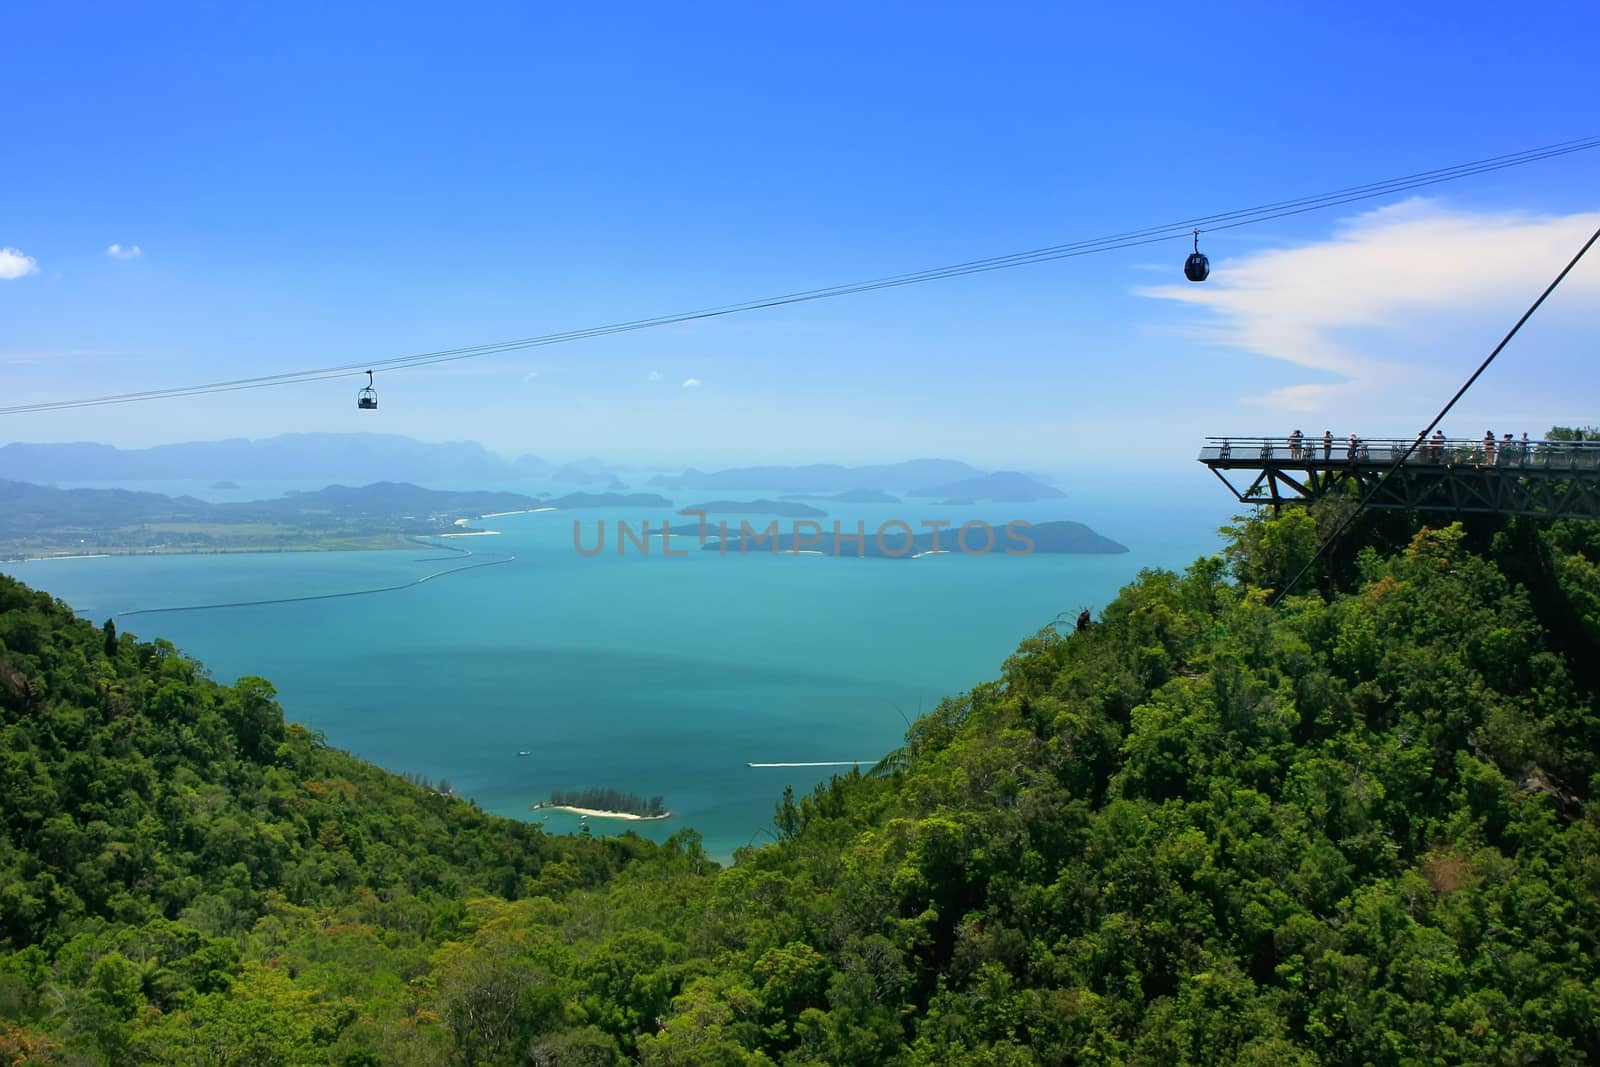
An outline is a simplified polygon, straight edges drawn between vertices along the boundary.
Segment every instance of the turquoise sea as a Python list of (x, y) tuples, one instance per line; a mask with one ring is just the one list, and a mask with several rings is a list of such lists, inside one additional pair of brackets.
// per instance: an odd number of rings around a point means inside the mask
[[(5, 572), (58, 596), (95, 623), (122, 612), (324, 594), (401, 584), (427, 574), (515, 554), (514, 562), (444, 576), (395, 592), (325, 600), (129, 615), (117, 624), (143, 638), (166, 637), (225, 682), (250, 673), (272, 680), (288, 717), (323, 732), (331, 743), (391, 769), (445, 780), (489, 811), (544, 821), (551, 831), (576, 831), (576, 817), (527, 809), (555, 788), (608, 787), (665, 798), (673, 819), (647, 823), (590, 820), (596, 833), (632, 829), (656, 839), (692, 825), (719, 859), (764, 835), (785, 784), (804, 792), (834, 771), (828, 768), (751, 768), (748, 763), (873, 762), (900, 743), (908, 718), (994, 674), (1020, 641), (1061, 614), (1102, 606), (1143, 567), (1181, 568), (1219, 546), (1215, 530), (1236, 509), (1201, 473), (1164, 488), (1118, 483), (1047, 503), (950, 508), (922, 502), (866, 506), (822, 505), (847, 528), (897, 519), (1079, 520), (1131, 548), (1118, 556), (936, 556), (900, 561), (759, 555), (723, 558), (694, 548), (681, 557), (616, 551), (615, 521), (658, 528), (666, 510), (553, 512), (501, 516), (474, 523), (499, 535), (455, 539), (472, 559), (431, 551), (92, 558), (3, 564)], [(591, 558), (574, 551), (574, 522), (590, 549), (604, 520), (607, 550)], [(126, 487), (201, 494), (199, 485), (129, 483)]]

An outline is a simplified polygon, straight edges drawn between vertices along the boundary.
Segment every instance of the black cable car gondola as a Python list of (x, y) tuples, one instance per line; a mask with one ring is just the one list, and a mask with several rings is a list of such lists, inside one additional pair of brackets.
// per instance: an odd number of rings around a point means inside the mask
[(1201, 282), (1206, 280), (1209, 274), (1209, 262), (1207, 257), (1198, 250), (1198, 235), (1200, 231), (1197, 228), (1194, 232), (1194, 252), (1187, 258), (1184, 268), (1184, 272), (1187, 279), (1192, 282)]
[(358, 391), (358, 409), (366, 411), (376, 411), (378, 407), (377, 397), (373, 385), (373, 373), (369, 369), (368, 373), (369, 381), (368, 386)]

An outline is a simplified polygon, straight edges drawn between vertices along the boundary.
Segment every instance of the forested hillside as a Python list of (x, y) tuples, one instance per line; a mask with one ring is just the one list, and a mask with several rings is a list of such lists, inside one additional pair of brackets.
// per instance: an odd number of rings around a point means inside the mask
[(1600, 533), (1593, 524), (1498, 522), (1426, 530), (1404, 515), (1363, 520), (1316, 581), (1275, 608), (1266, 594), (1309, 557), (1326, 515), (1242, 520), (1226, 557), (1139, 576), (1084, 633), (1043, 632), (1025, 640), (995, 681), (941, 703), (877, 769), (777, 802), (772, 842), (719, 871), (687, 831), (666, 844), (547, 837), (363, 765), (283, 720), (265, 681), (218, 687), (168, 645), (112, 637), (10, 581), (0, 581), (0, 708), (4, 711), (0, 990), (0, 1063), (928, 1064), (1577, 1062), (1600, 1057), (1600, 665)]
[(28, 1047), (49, 1063), (57, 1046), (93, 1053), (90, 1062), (252, 1063), (445, 1061), (451, 1053), (452, 982), (434, 950), (476, 928), (467, 902), (483, 896), (556, 902), (663, 851), (643, 840), (551, 837), (532, 825), (493, 817), (329, 748), (303, 727), (285, 723), (269, 683), (256, 677), (221, 687), (164, 640), (146, 645), (75, 619), (67, 607), (0, 576), (0, 819), (0, 934), (9, 953), (0, 959), (0, 1016), (16, 1025), (0, 1031), (0, 1063), (11, 1063)]

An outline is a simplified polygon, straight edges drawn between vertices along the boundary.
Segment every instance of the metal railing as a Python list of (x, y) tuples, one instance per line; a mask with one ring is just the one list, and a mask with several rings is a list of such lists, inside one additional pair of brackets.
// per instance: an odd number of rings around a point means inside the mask
[[(1245, 467), (1263, 462), (1317, 467), (1329, 465), (1350, 466), (1390, 466), (1413, 445), (1415, 439), (1334, 438), (1330, 444), (1320, 437), (1306, 437), (1297, 444), (1286, 437), (1229, 437), (1207, 437), (1198, 459), (1207, 463), (1234, 463)], [(1407, 460), (1406, 466), (1464, 466), (1562, 470), (1600, 470), (1600, 441), (1495, 441), (1447, 438), (1423, 441)]]

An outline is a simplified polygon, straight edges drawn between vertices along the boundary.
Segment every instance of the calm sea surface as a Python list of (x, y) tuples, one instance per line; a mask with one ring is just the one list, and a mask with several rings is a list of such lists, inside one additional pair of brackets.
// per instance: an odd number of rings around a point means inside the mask
[[(82, 559), (3, 564), (5, 572), (58, 596), (96, 623), (126, 611), (316, 595), (400, 584), (434, 572), (514, 554), (514, 562), (448, 575), (395, 592), (313, 601), (130, 615), (117, 625), (144, 638), (167, 637), (225, 682), (250, 673), (272, 680), (288, 717), (324, 732), (330, 742), (391, 769), (442, 779), (492, 812), (544, 821), (551, 831), (575, 831), (576, 817), (527, 810), (554, 788), (610, 787), (665, 798), (674, 819), (638, 824), (592, 820), (596, 833), (631, 828), (656, 839), (692, 825), (718, 858), (760, 836), (786, 783), (803, 792), (834, 771), (827, 768), (750, 768), (748, 763), (872, 762), (900, 743), (908, 717), (993, 676), (1021, 640), (1059, 615), (1102, 606), (1143, 567), (1181, 568), (1220, 545), (1214, 530), (1232, 513), (1227, 496), (1199, 475), (1175, 487), (1117, 486), (1048, 503), (950, 508), (922, 502), (867, 506), (819, 504), (844, 525), (930, 519), (1077, 519), (1133, 549), (1120, 556), (935, 557), (898, 561), (764, 555), (726, 559), (692, 549), (685, 558), (616, 551), (615, 520), (661, 522), (666, 510), (553, 512), (503, 516), (474, 523), (500, 535), (455, 539), (470, 560), (432, 550)], [(573, 550), (575, 519), (591, 549), (605, 520), (606, 552), (590, 559)], [(126, 487), (217, 496), (189, 483), (129, 483)]]

